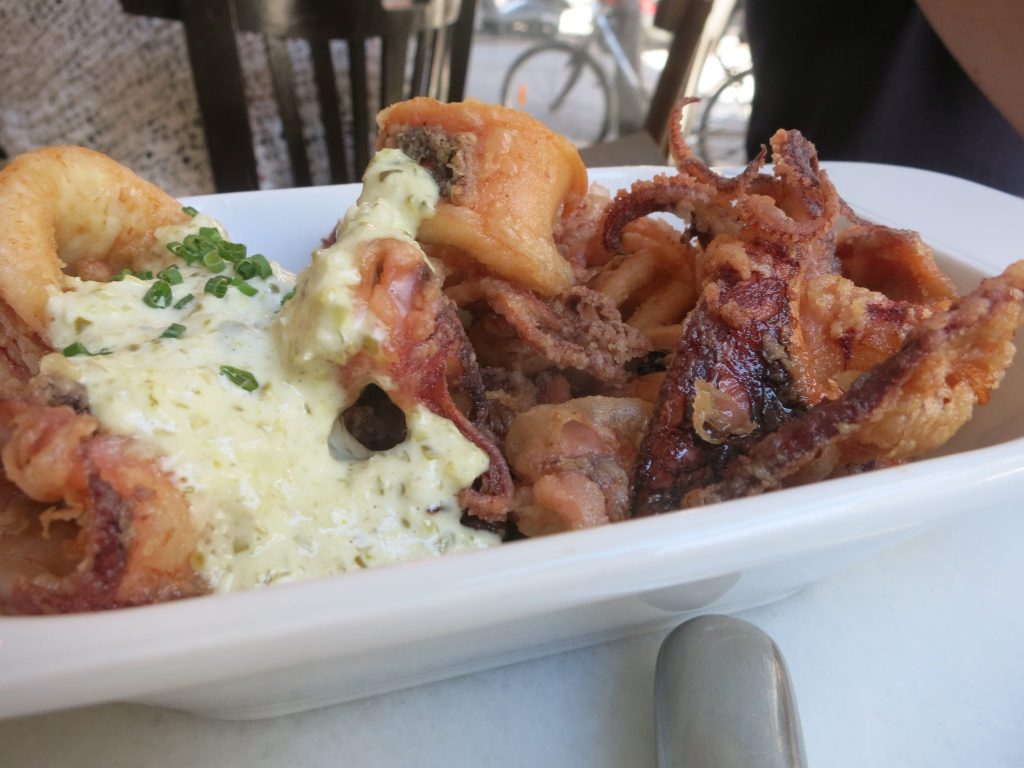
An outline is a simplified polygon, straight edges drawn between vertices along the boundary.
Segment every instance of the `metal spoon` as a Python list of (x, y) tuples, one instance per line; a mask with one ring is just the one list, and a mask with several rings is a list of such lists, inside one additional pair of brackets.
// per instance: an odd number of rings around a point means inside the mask
[(705, 615), (685, 622), (669, 634), (659, 650), (656, 669), (655, 708), (659, 768), (807, 768), (796, 703), (784, 659), (772, 639), (751, 623), (725, 616)]

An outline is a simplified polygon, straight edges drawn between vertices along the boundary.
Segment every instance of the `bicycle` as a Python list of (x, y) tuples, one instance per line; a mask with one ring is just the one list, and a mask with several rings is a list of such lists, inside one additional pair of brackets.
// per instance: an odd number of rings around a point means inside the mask
[[(501, 84), (500, 101), (505, 105), (525, 111), (580, 146), (601, 142), (617, 133), (621, 108), (620, 92), (612, 78), (617, 72), (627, 97), (641, 108), (650, 98), (638, 72), (627, 56), (608, 18), (610, 11), (608, 0), (597, 1), (592, 32), (577, 42), (554, 40), (543, 42), (525, 50), (511, 64)], [(744, 144), (746, 128), (753, 95), (753, 77), (748, 58), (736, 51), (745, 46), (741, 0), (720, 0), (713, 17), (709, 19), (689, 88), (703, 96), (700, 106), (684, 113), (684, 128), (696, 153), (712, 165), (741, 165), (746, 161)], [(609, 53), (615, 70), (610, 77), (600, 57), (604, 53)]]
[(696, 90), (702, 97), (698, 109), (687, 115), (685, 128), (695, 152), (710, 166), (741, 166), (747, 161), (745, 144), (754, 91), (754, 76), (744, 30), (743, 0), (727, 0), (722, 3), (720, 21), (709, 22), (707, 33), (707, 51), (694, 84)]
[(694, 151), (710, 166), (741, 166), (747, 161), (745, 145), (746, 129), (750, 116), (754, 83), (753, 70), (749, 68), (728, 75), (704, 101), (694, 139)]
[(618, 127), (620, 116), (619, 90), (606, 72), (601, 60), (590, 51), (593, 47), (609, 55), (629, 97), (645, 104), (647, 96), (640, 74), (626, 53), (609, 20), (612, 5), (606, 0), (596, 0), (592, 32), (578, 43), (556, 40), (540, 43), (524, 51), (511, 64), (501, 84), (500, 103), (527, 112), (577, 144), (583, 146), (603, 141)]

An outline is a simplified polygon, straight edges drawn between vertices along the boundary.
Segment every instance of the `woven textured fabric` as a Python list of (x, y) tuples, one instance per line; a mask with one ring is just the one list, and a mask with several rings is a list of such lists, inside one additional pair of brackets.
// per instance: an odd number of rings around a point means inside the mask
[[(213, 193), (214, 187), (181, 22), (127, 15), (116, 0), (29, 0), (23, 3), (3, 3), (0, 7), (0, 48), (4, 53), (0, 76), (0, 145), (9, 158), (36, 147), (76, 143), (105, 153), (175, 195)], [(281, 125), (274, 103), (264, 46), (261, 37), (241, 32), (238, 36), (261, 189), (292, 186)], [(328, 173), (322, 126), (318, 118), (309, 47), (298, 40), (288, 42), (295, 73), (295, 87), (304, 123), (314, 183), (327, 183)], [(334, 62), (346, 61), (344, 42), (335, 42)], [(370, 71), (370, 93), (376, 93), (376, 71)], [(342, 109), (347, 114), (348, 94), (340, 93)]]

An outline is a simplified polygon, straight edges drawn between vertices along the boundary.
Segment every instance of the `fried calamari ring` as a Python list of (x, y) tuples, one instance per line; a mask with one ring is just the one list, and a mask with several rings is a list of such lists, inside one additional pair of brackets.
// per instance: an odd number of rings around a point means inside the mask
[(417, 98), (390, 106), (379, 114), (377, 148), (395, 147), (429, 170), (439, 183), (442, 200), (434, 217), (422, 223), (417, 238), (425, 244), (453, 246), (467, 253), (488, 272), (548, 297), (574, 285), (573, 267), (557, 250), (553, 235), (560, 222), (574, 212), (587, 192), (587, 172), (574, 145), (524, 113), (470, 99), (458, 104), (444, 104), (428, 98)]
[(87, 395), (72, 382), (38, 376), (40, 358), (53, 350), (47, 338), (49, 296), (62, 290), (65, 274), (103, 281), (121, 269), (149, 266), (162, 257), (155, 235), (156, 228), (189, 221), (179, 202), (109, 158), (82, 147), (59, 147), (32, 151), (13, 160), (0, 174), (0, 399), (0, 446), (4, 474), (0, 496), (0, 612), (62, 612), (132, 605), (194, 594), (207, 590), (189, 563), (197, 542), (186, 499), (150, 457), (140, 454), (131, 440), (103, 435), (88, 409)]
[(601, 267), (589, 283), (589, 287), (607, 296), (613, 301), (628, 324), (638, 329), (651, 340), (656, 349), (673, 349), (681, 329), (681, 322), (696, 303), (698, 288), (695, 271), (697, 256), (696, 248), (684, 240), (684, 235), (662, 220), (643, 218), (629, 223), (623, 233), (622, 254)]
[(88, 149), (68, 146), (41, 149), (18, 156), (0, 172), (0, 395), (13, 395), (38, 369), (38, 360), (51, 348), (44, 338), (47, 326), (46, 305), (50, 291), (60, 289), (62, 272), (103, 280), (125, 267), (137, 269), (154, 255), (156, 227), (188, 221), (179, 202), (108, 157)]
[(41, 149), (17, 157), (0, 172), (0, 299), (36, 334), (43, 335), (47, 326), (46, 309), (48, 291), (60, 285), (61, 271), (77, 274), (105, 267), (110, 275), (125, 267), (135, 268), (152, 255), (156, 242), (154, 231), (159, 227), (189, 220), (178, 201), (105, 155), (84, 148), (67, 146)]

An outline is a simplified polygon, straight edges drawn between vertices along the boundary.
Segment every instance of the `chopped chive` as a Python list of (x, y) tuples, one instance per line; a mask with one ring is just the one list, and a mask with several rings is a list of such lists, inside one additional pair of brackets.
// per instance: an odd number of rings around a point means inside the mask
[(62, 350), (62, 354), (66, 357), (72, 357), (81, 355), (92, 356), (99, 356), (112, 354), (112, 350), (108, 348), (103, 348), (96, 352), (91, 352), (80, 342), (75, 342)]
[(196, 208), (189, 206), (184, 206), (182, 209), (183, 213), (191, 217), (195, 217), (198, 213), (198, 211)]
[(245, 258), (247, 250), (245, 244), (235, 243), (227, 241), (220, 241), (219, 245), (219, 249), (223, 258), (228, 261), (237, 261)]
[(257, 275), (258, 271), (258, 268), (255, 262), (250, 259), (246, 258), (240, 260), (235, 263), (235, 272), (242, 280), (247, 280)]
[(125, 268), (115, 275), (109, 279), (110, 281), (115, 282), (123, 281), (125, 277), (132, 274), (132, 270)]
[(188, 305), (192, 301), (194, 300), (194, 295), (190, 293), (180, 299), (173, 305), (175, 309), (181, 309)]
[(194, 257), (201, 256), (209, 247), (204, 248), (204, 245), (209, 246), (209, 242), (195, 234), (191, 234), (186, 236), (182, 242), (183, 247), (193, 254)]
[[(224, 240), (219, 231), (213, 227), (200, 227), (198, 233), (189, 234), (180, 242), (169, 243), (167, 247), (173, 253), (183, 259), (190, 265), (200, 261), (210, 270), (219, 273), (225, 269), (225, 262), (238, 262), (246, 259), (246, 245)], [(257, 264), (256, 274), (261, 274), (262, 267)]]
[(153, 275), (152, 271), (146, 270), (141, 271), (137, 271), (132, 274), (137, 278), (144, 281), (153, 280)]
[(250, 297), (255, 295), (259, 292), (256, 288), (250, 285), (238, 276), (236, 276), (231, 281), (231, 285), (235, 286), (237, 289), (245, 295)]
[(222, 272), (227, 265), (217, 250), (212, 250), (203, 255), (203, 264), (212, 271), (217, 273)]
[(161, 335), (161, 338), (167, 338), (178, 339), (183, 335), (186, 329), (184, 325), (177, 323), (173, 323), (167, 327)]
[(197, 259), (194, 253), (193, 253), (180, 242), (171, 242), (167, 244), (167, 249), (190, 265)]
[(294, 297), (295, 293), (295, 289), (292, 289), (282, 297), (280, 305), (283, 306)]
[(157, 281), (149, 288), (143, 298), (143, 302), (148, 306), (154, 308), (166, 308), (172, 304), (173, 297), (171, 288), (168, 283), (161, 281)]
[(62, 350), (63, 355), (66, 357), (70, 357), (82, 355), (91, 355), (91, 354), (82, 342), (74, 342), (73, 344), (69, 345)]
[(176, 265), (171, 265), (157, 273), (157, 278), (171, 285), (177, 285), (183, 283), (183, 278)]
[(258, 382), (251, 372), (231, 366), (223, 365), (220, 368), (220, 372), (232, 382), (244, 390), (251, 392), (258, 388)]
[(265, 279), (271, 276), (273, 273), (272, 267), (266, 257), (261, 254), (254, 254), (249, 260), (256, 265), (257, 274), (260, 278)]
[(204, 291), (213, 295), (218, 298), (222, 298), (226, 295), (231, 279), (226, 276), (216, 276), (208, 280), (205, 285)]

